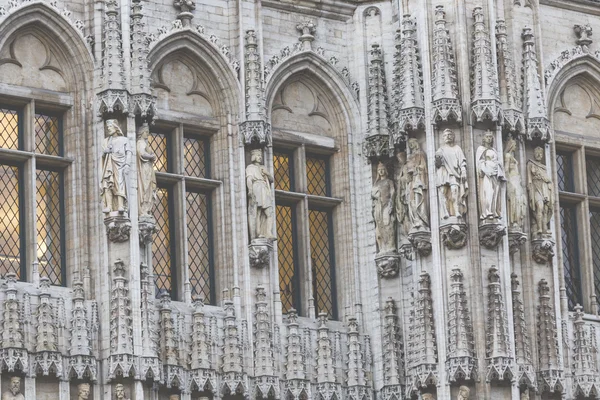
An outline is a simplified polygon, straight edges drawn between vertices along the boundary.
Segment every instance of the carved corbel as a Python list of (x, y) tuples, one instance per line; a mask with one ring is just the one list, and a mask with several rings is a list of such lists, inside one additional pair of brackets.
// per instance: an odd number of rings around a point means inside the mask
[(495, 249), (506, 234), (506, 227), (499, 223), (491, 223), (479, 226), (479, 238), (480, 244), (486, 248), (491, 249)]
[(443, 244), (449, 249), (455, 250), (463, 248), (467, 242), (467, 225), (464, 223), (454, 223), (440, 226), (440, 234)]

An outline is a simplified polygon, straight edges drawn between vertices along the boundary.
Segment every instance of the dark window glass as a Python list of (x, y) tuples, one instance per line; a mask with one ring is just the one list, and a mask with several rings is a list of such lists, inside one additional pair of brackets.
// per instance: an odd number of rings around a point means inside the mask
[(19, 173), (18, 169), (12, 166), (0, 165), (0, 276), (4, 277), (9, 272), (13, 272), (20, 277), (21, 271), (21, 244), (20, 231)]
[(19, 142), (19, 114), (17, 111), (8, 109), (0, 108), (0, 147), (8, 149), (17, 149), (20, 147)]
[(154, 167), (157, 171), (164, 172), (168, 172), (169, 168), (168, 161), (168, 139), (166, 135), (159, 133), (151, 133), (148, 138), (148, 143), (152, 151), (156, 156)]
[(201, 297), (207, 303), (214, 303), (212, 263), (210, 222), (209, 215), (210, 210), (208, 196), (202, 193), (188, 192), (186, 194), (187, 233), (188, 251), (189, 277), (193, 297)]
[(597, 300), (600, 301), (600, 208), (590, 208), (590, 225), (591, 231), (592, 253), (593, 264), (594, 274), (594, 286)]
[(306, 160), (307, 186), (307, 193), (312, 195), (325, 196), (330, 196), (329, 179), (329, 170), (328, 161), (326, 158), (307, 155)]
[(276, 205), (277, 239), (278, 261), (280, 285), (280, 293), (283, 311), (286, 312), (293, 308), (300, 312), (298, 281), (298, 277), (296, 272), (296, 268), (295, 225), (295, 214), (293, 208), (288, 206)]
[(208, 142), (194, 137), (184, 137), (184, 151), (185, 173), (186, 175), (196, 177), (208, 178), (207, 164)]
[(40, 275), (48, 277), (53, 285), (60, 285), (64, 283), (63, 276), (63, 263), (62, 216), (63, 214), (61, 196), (62, 178), (59, 172), (43, 170), (38, 170), (36, 182), (36, 209), (37, 231), (37, 256), (39, 264)]
[(337, 319), (337, 313), (335, 301), (335, 281), (333, 263), (334, 263), (333, 244), (330, 227), (331, 223), (331, 215), (329, 212), (317, 210), (309, 210), (310, 243), (312, 267), (313, 292), (317, 314), (322, 313), (326, 313), (334, 319)]
[(154, 217), (156, 221), (156, 232), (153, 239), (153, 267), (157, 292), (157, 296), (163, 291), (172, 292), (172, 282), (171, 259), (172, 252), (171, 241), (171, 225), (169, 209), (169, 191), (165, 188), (159, 188), (157, 191), (157, 201), (154, 210)]
[(558, 188), (561, 191), (574, 192), (573, 170), (572, 161), (572, 154), (568, 153), (561, 152), (557, 152), (557, 166)]
[(562, 253), (566, 292), (568, 300), (569, 309), (573, 310), (576, 304), (582, 304), (582, 298), (579, 264), (579, 254), (577, 246), (578, 241), (577, 237), (576, 210), (575, 206), (565, 205), (561, 205), (560, 209), (561, 227)]
[(293, 182), (292, 157), (291, 153), (287, 153), (278, 151), (274, 151), (273, 155), (274, 177), (275, 189), (287, 191), (294, 191)]
[(586, 162), (587, 178), (588, 192), (590, 196), (600, 197), (600, 158), (591, 157), (587, 157)]
[(54, 155), (62, 155), (62, 136), (60, 118), (41, 114), (36, 114), (35, 119), (35, 151), (39, 153)]

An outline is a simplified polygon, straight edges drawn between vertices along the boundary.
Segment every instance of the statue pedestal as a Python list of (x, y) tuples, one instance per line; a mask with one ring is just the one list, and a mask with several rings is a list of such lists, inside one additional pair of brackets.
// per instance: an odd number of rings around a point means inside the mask
[(554, 242), (549, 235), (547, 236), (539, 236), (538, 238), (532, 239), (531, 243), (532, 249), (532, 257), (534, 261), (540, 264), (545, 264), (550, 263), (554, 255)]
[(431, 254), (432, 250), (431, 239), (431, 232), (428, 230), (419, 230), (415, 231), (411, 231), (408, 236), (408, 239), (419, 254), (420, 256), (425, 257)]
[(454, 250), (463, 248), (466, 244), (467, 240), (467, 225), (459, 218), (454, 217), (446, 220), (440, 225), (440, 236), (442, 241), (447, 248)]
[(412, 261), (414, 258), (413, 245), (408, 242), (404, 242), (399, 245), (399, 254), (406, 259)]
[(251, 267), (261, 269), (269, 266), (272, 252), (274, 239), (264, 238), (257, 238), (252, 240), (248, 247), (249, 247), (249, 255), (250, 263)]
[(484, 247), (488, 249), (495, 249), (501, 241), (503, 236), (506, 235), (506, 228), (503, 224), (499, 223), (486, 223), (479, 226), (479, 238), (480, 244)]
[(509, 250), (510, 254), (512, 254), (516, 253), (525, 242), (526, 242), (527, 238), (526, 234), (520, 231), (516, 231), (509, 230), (508, 234), (509, 240)]
[(151, 243), (153, 238), (153, 235), (156, 231), (156, 221), (153, 216), (147, 215), (143, 215), (139, 217), (138, 227), (139, 233), (139, 240), (140, 244), (147, 245)]
[(129, 218), (126, 213), (113, 211), (105, 215), (104, 222), (106, 227), (108, 239), (112, 242), (120, 243), (129, 240), (131, 228), (131, 222)]
[(383, 278), (392, 278), (397, 276), (399, 272), (400, 262), (400, 255), (395, 252), (388, 252), (390, 253), (378, 254), (375, 259), (375, 260), (379, 276)]

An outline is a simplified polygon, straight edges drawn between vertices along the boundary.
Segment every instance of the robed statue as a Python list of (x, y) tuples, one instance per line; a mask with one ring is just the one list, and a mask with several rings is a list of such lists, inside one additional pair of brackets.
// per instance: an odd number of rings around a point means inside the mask
[(383, 163), (379, 163), (377, 170), (377, 177), (372, 189), (371, 195), (372, 199), (372, 211), (375, 224), (376, 240), (379, 254), (394, 252), (396, 251), (395, 236), (395, 218), (394, 214), (395, 204), (395, 191), (394, 182), (388, 178), (388, 172), (386, 167)]
[(408, 211), (408, 218), (411, 231), (425, 230), (429, 230), (429, 211), (428, 188), (428, 172), (426, 155), (421, 149), (417, 138), (410, 138), (407, 144), (409, 153), (405, 168), (407, 177), (406, 196), (406, 200)]
[(102, 170), (101, 193), (104, 207), (103, 211), (107, 213), (115, 211), (122, 213), (128, 210), (128, 203), (127, 176), (129, 172), (130, 160), (130, 156), (131, 152), (128, 146), (128, 140), (123, 133), (116, 119), (106, 120), (106, 135), (103, 145)]
[(248, 197), (248, 222), (251, 240), (258, 238), (272, 239), (276, 237), (272, 234), (273, 225), (273, 217), (274, 213), (273, 196), (271, 186), (273, 182), (273, 177), (263, 164), (263, 151), (260, 149), (255, 149), (251, 151), (251, 162), (246, 168), (246, 181)]
[(408, 234), (410, 228), (409, 223), (407, 197), (408, 177), (406, 165), (407, 161), (405, 152), (399, 152), (396, 154), (397, 162), (394, 179), (396, 184), (395, 207), (395, 215), (401, 232), (406, 235)]
[(524, 191), (522, 185), (521, 174), (519, 168), (519, 163), (515, 156), (517, 145), (517, 141), (510, 137), (505, 144), (504, 165), (506, 173), (507, 185), (507, 210), (508, 224), (509, 228), (517, 231), (521, 231), (525, 214), (526, 201)]
[(494, 134), (488, 130), (483, 137), (483, 144), (477, 148), (476, 155), (476, 163), (478, 178), (478, 190), (480, 218), (481, 222), (494, 221), (501, 218), (502, 210), (501, 192), (502, 184), (506, 179), (498, 152), (493, 147)]
[(157, 191), (154, 163), (156, 159), (156, 155), (151, 152), (148, 142), (149, 130), (148, 124), (144, 124), (138, 129), (136, 147), (137, 152), (138, 186), (138, 195), (139, 215), (152, 215), (153, 207), (156, 200), (156, 189)]
[(534, 150), (534, 160), (529, 160), (527, 167), (527, 185), (529, 200), (529, 206), (531, 210), (532, 224), (532, 233), (539, 235), (545, 235), (550, 234), (550, 221), (552, 216), (554, 203), (553, 192), (553, 184), (548, 174), (546, 166), (543, 162), (544, 153), (544, 149), (537, 146)]
[(438, 198), (440, 205), (440, 214), (443, 219), (447, 219), (451, 217), (463, 218), (467, 212), (467, 198), (468, 194), (467, 171), (467, 164), (466, 159), (462, 150), (459, 146), (455, 144), (455, 137), (452, 130), (446, 129), (443, 133), (443, 145), (435, 152), (436, 180), (436, 184), (438, 192)]

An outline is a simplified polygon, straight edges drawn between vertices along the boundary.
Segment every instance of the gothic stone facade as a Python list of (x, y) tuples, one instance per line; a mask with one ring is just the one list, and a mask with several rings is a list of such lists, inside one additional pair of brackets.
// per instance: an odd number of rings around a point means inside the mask
[[(558, 148), (598, 147), (598, 106), (600, 102), (600, 48), (593, 42), (592, 29), (600, 29), (600, 4), (584, 0), (396, 1), (324, 0), (320, 1), (132, 0), (1, 0), (0, 5), (0, 103), (21, 110), (25, 120), (42, 107), (61, 116), (64, 152), (60, 157), (27, 156), (33, 145), (26, 139), (21, 150), (1, 150), (0, 159), (35, 172), (37, 161), (61, 169), (64, 175), (64, 286), (51, 285), (35, 253), (35, 210), (24, 202), (22, 236), (28, 253), (19, 278), (6, 273), (0, 287), (0, 391), (9, 399), (23, 398), (10, 391), (11, 378), (18, 375), (24, 399), (325, 399), (591, 399), (600, 396), (597, 345), (600, 325), (592, 274), (584, 275), (581, 306), (569, 307), (563, 268), (566, 248), (561, 244), (556, 156)], [(154, 219), (138, 217), (143, 189), (137, 178), (141, 164), (131, 161), (123, 177), (128, 206), (120, 210), (102, 203), (106, 131), (122, 131), (123, 156), (137, 160), (136, 131), (146, 122), (152, 130), (176, 132), (168, 145), (176, 160), (186, 131), (199, 133), (210, 142), (210, 179), (186, 177), (181, 163), (158, 175), (159, 186), (172, 185), (174, 202), (190, 187), (210, 193), (214, 274), (211, 299), (195, 297), (187, 268), (185, 236), (173, 234), (171, 292), (156, 296), (153, 245), (159, 230)], [(285, 259), (273, 240), (249, 240), (245, 170), (252, 149), (261, 149), (267, 174), (274, 174), (273, 155), (279, 149), (289, 149), (298, 167), (306, 164), (306, 151), (328, 156), (330, 193), (318, 197), (307, 192), (307, 176), (296, 180), (297, 191), (274, 190), (266, 199), (291, 202), (299, 215), (313, 209), (328, 209), (335, 263), (327, 314), (316, 298), (310, 248), (312, 230), (305, 219), (297, 217), (297, 266), (302, 281), (294, 290), (298, 313), (285, 307), (279, 278)], [(88, 397), (77, 388), (85, 382), (92, 384)], [(25, 194), (36, 188), (25, 179)]]

